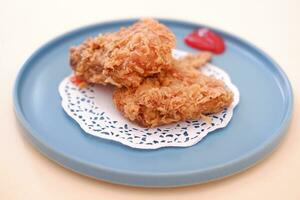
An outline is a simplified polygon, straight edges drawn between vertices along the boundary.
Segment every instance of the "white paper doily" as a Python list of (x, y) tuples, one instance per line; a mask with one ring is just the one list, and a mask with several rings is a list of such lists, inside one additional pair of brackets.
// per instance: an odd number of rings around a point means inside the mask
[[(70, 81), (70, 76), (66, 77), (59, 85), (59, 92), (62, 98), (62, 106), (66, 113), (77, 122), (86, 133), (102, 138), (116, 141), (128, 146), (135, 148), (146, 149), (153, 149), (172, 146), (177, 147), (186, 147), (191, 146), (197, 143), (209, 133), (219, 128), (225, 127), (229, 122), (232, 117), (234, 107), (239, 103), (239, 92), (236, 86), (232, 85), (229, 75), (221, 69), (210, 64), (208, 64), (200, 69), (205, 74), (223, 80), (228, 88), (234, 93), (234, 99), (232, 105), (228, 108), (217, 114), (210, 115), (211, 121), (210, 123), (200, 120), (190, 120), (153, 128), (143, 128), (129, 121), (121, 115), (114, 105), (112, 100), (113, 86), (91, 85), (81, 90)], [(176, 58), (183, 56), (187, 53), (175, 49), (172, 55)]]

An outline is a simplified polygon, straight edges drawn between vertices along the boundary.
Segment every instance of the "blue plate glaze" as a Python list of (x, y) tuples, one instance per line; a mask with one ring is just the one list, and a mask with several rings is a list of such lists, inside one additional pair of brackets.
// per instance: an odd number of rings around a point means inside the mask
[[(120, 26), (128, 26), (135, 20), (122, 20), (87, 26), (65, 34), (45, 44), (30, 57), (21, 69), (16, 80), (14, 90), (14, 102), (16, 114), (27, 131), (26, 136), (41, 152), (51, 159), (64, 166), (81, 174), (115, 183), (148, 187), (165, 187), (189, 185), (206, 182), (228, 176), (241, 171), (253, 165), (271, 152), (283, 137), (291, 116), (293, 99), (291, 86), (286, 76), (279, 66), (267, 55), (249, 43), (227, 33), (215, 29), (225, 40), (227, 49), (224, 54), (214, 57), (213, 64), (223, 68), (231, 77), (233, 82), (240, 90), (241, 100), (234, 112), (233, 118), (229, 125), (210, 134), (203, 140), (194, 146), (186, 148), (164, 148), (156, 150), (138, 150), (110, 141), (94, 137), (84, 133), (76, 122), (67, 116), (60, 105), (61, 101), (58, 91), (58, 86), (62, 79), (71, 72), (68, 62), (68, 47), (81, 43), (87, 37), (106, 32), (118, 30)], [(188, 47), (183, 43), (183, 37), (196, 28), (203, 25), (163, 19), (159, 21), (170, 27), (177, 37), (177, 49), (194, 52), (195, 50)]]

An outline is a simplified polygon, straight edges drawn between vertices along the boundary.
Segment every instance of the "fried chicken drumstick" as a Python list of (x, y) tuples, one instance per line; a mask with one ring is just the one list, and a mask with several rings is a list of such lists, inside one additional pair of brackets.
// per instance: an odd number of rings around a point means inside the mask
[(122, 28), (117, 32), (109, 33), (88, 39), (83, 44), (70, 48), (70, 64), (76, 75), (88, 83), (105, 84), (109, 83), (119, 87), (137, 87), (144, 79), (146, 77), (156, 74), (169, 67), (172, 61), (171, 49), (175, 47), (175, 35), (165, 26), (152, 19), (143, 19), (132, 25), (127, 28)]
[(113, 97), (114, 102), (118, 110), (120, 110), (128, 119), (146, 127), (152, 127), (190, 119), (198, 119), (203, 118), (207, 114), (220, 112), (231, 104), (233, 100), (233, 93), (227, 89), (222, 81), (201, 74), (195, 67), (199, 67), (198, 63), (204, 64), (209, 60), (209, 55), (204, 53), (204, 54), (196, 56), (191, 56), (191, 55), (173, 63), (173, 67), (170, 69), (150, 78), (146, 78), (138, 88), (119, 88), (115, 90)]

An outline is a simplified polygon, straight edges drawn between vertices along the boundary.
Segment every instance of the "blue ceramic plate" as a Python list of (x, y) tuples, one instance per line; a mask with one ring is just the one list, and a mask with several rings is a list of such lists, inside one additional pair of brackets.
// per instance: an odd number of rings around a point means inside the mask
[[(93, 25), (81, 28), (63, 35), (49, 42), (34, 53), (23, 66), (17, 77), (14, 90), (14, 102), (16, 113), (21, 122), (27, 130), (26, 134), (33, 145), (49, 158), (64, 166), (81, 174), (115, 183), (149, 187), (164, 187), (188, 185), (210, 181), (237, 173), (253, 165), (270, 153), (277, 145), (282, 138), (289, 122), (292, 110), (292, 92), (290, 84), (285, 74), (275, 62), (263, 52), (247, 42), (225, 32), (213, 29), (225, 39), (227, 49), (224, 54), (214, 57), (213, 64), (223, 68), (231, 77), (233, 82), (239, 89), (241, 97), (240, 103), (234, 111), (234, 115), (229, 125), (210, 134), (203, 140), (194, 146), (186, 148), (165, 148), (154, 150), (140, 150), (131, 148), (115, 142), (94, 137), (84, 133), (77, 123), (67, 116), (61, 106), (61, 99), (58, 92), (58, 86), (62, 79), (71, 73), (68, 61), (68, 50), (70, 46), (81, 43), (85, 38), (105, 32), (116, 31), (122, 26), (128, 26), (135, 20), (121, 20)], [(177, 21), (160, 19), (160, 21), (170, 27), (177, 37), (177, 49), (193, 52), (194, 50), (186, 46), (183, 42), (184, 36), (202, 25)]]

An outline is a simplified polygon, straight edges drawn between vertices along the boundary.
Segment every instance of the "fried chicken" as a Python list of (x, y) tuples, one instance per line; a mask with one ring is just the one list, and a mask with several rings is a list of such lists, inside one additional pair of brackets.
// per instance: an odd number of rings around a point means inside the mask
[[(146, 127), (152, 127), (190, 119), (197, 119), (204, 118), (207, 114), (220, 112), (231, 104), (233, 100), (233, 93), (227, 89), (223, 81), (203, 75), (195, 68), (205, 64), (210, 59), (210, 55), (206, 53), (201, 55), (190, 55), (182, 59), (173, 61), (173, 67), (158, 74), (152, 77), (146, 78), (138, 88), (119, 88), (115, 90), (113, 97), (114, 102), (118, 110), (120, 110), (128, 119)], [(198, 61), (202, 59), (202, 63)]]
[(109, 83), (119, 87), (136, 87), (143, 81), (145, 77), (151, 76), (160, 73), (161, 71), (170, 67), (173, 61), (171, 51), (175, 46), (175, 36), (167, 27), (152, 19), (143, 19), (130, 26), (127, 28), (122, 28), (117, 32), (108, 33), (88, 39), (78, 46), (70, 48), (70, 64), (76, 75), (88, 83), (105, 84)]
[(82, 83), (109, 84), (117, 86), (114, 92), (113, 99), (116, 106), (128, 119), (146, 127), (153, 127), (183, 120), (205, 118), (205, 115), (218, 112), (229, 106), (233, 100), (233, 94), (225, 85), (222, 81), (204, 75), (197, 69), (205, 64), (211, 59), (212, 55), (206, 52), (195, 54), (190, 54), (180, 59), (174, 59), (172, 56), (172, 49), (175, 48), (175, 36), (167, 27), (152, 19), (143, 19), (126, 28), (122, 28), (118, 31), (101, 35), (88, 39), (81, 44), (77, 46), (70, 48), (70, 64), (75, 74), (75, 81)]

